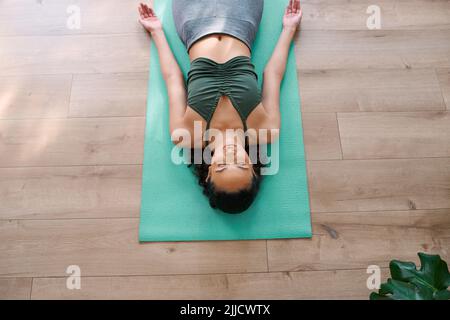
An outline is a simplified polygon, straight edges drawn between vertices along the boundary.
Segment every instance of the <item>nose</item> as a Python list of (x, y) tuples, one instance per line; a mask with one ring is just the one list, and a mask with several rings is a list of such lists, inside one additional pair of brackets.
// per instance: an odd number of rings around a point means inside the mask
[(230, 164), (235, 163), (236, 147), (232, 145), (228, 146), (226, 146), (225, 151), (225, 163)]

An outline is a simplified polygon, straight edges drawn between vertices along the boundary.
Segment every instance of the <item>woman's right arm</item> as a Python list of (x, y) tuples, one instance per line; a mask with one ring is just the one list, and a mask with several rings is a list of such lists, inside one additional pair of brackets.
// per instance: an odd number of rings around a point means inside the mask
[(169, 101), (170, 117), (170, 132), (176, 129), (184, 126), (184, 117), (187, 105), (186, 98), (186, 91), (183, 74), (173, 54), (165, 36), (161, 23), (154, 12), (152, 8), (142, 3), (139, 8), (140, 17), (139, 21), (150, 34), (158, 51), (160, 61), (161, 71), (166, 84)]
[(302, 17), (302, 13), (299, 0), (290, 0), (285, 12), (283, 19), (283, 28), (273, 52), (264, 70), (264, 75), (262, 95), (262, 103), (268, 115), (268, 120), (271, 124), (271, 127), (280, 128), (280, 86), (285, 73), (289, 50), (296, 31), (300, 23)]

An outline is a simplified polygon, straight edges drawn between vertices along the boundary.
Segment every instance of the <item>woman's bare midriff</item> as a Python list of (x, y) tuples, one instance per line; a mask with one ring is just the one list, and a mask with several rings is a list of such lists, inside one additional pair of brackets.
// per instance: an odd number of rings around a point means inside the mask
[(242, 55), (250, 57), (251, 53), (250, 50), (244, 42), (232, 36), (225, 34), (210, 34), (198, 40), (190, 47), (189, 54), (191, 61), (200, 57), (205, 57), (213, 60), (219, 63), (223, 63), (237, 56), (241, 56)]

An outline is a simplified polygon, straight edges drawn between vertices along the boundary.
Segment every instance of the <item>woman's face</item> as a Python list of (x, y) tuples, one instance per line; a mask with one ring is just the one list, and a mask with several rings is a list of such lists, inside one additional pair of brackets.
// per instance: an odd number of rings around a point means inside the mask
[(228, 144), (220, 148), (216, 149), (211, 159), (211, 166), (210, 164), (207, 180), (210, 179), (214, 184), (217, 189), (227, 192), (236, 192), (250, 187), (254, 173), (253, 166), (245, 149), (240, 144)]

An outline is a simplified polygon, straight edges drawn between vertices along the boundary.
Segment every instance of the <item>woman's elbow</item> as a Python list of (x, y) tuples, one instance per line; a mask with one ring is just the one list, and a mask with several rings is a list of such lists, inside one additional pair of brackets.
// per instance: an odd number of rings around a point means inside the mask
[(178, 126), (170, 126), (170, 132), (171, 140), (173, 144), (179, 147), (185, 148), (189, 148), (192, 147), (192, 139), (190, 131), (188, 129)]
[(264, 70), (263, 74), (265, 79), (269, 79), (269, 78), (273, 79), (277, 79), (281, 81), (282, 77), (283, 78), (285, 70), (280, 70), (282, 69), (272, 66), (267, 66)]

